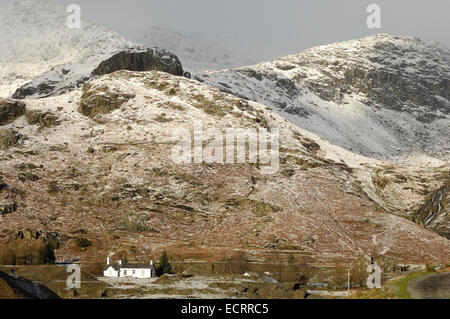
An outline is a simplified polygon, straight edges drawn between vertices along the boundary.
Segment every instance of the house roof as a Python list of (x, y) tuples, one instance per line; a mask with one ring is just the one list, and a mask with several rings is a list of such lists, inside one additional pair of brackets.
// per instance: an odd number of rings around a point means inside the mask
[(142, 269), (150, 269), (154, 267), (153, 265), (147, 264), (142, 264), (126, 263), (119, 267), (121, 268), (125, 268)]
[(111, 266), (115, 271), (119, 271), (120, 269), (120, 265), (116, 264), (108, 264), (110, 265), (105, 265), (107, 266), (103, 269), (105, 270), (109, 269)]
[(154, 268), (154, 265), (146, 264), (127, 263), (126, 263), (121, 265), (117, 264), (113, 264), (107, 265), (106, 266), (104, 270), (110, 269), (108, 268), (113, 267), (114, 271), (118, 271), (122, 268), (131, 269), (150, 269)]

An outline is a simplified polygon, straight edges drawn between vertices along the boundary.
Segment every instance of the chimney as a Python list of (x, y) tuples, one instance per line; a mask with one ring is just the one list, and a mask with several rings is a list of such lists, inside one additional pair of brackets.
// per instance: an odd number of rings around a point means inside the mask
[(153, 260), (151, 260), (150, 263), (151, 266), (153, 266)]
[(107, 257), (107, 265), (110, 265), (110, 257)]
[(118, 263), (120, 265), (122, 265), (122, 260), (119, 260)]

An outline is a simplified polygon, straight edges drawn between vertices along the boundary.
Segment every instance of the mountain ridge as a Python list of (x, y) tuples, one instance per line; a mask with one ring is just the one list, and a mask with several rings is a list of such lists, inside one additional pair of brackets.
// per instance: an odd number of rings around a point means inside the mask
[[(28, 116), (20, 116), (2, 127), (20, 136), (15, 144), (0, 152), (4, 186), (0, 192), (3, 201), (16, 204), (2, 218), (2, 234), (7, 241), (15, 240), (17, 231), (28, 229), (44, 234), (51, 233), (59, 239), (58, 259), (79, 258), (83, 260), (103, 259), (110, 251), (126, 251), (131, 254), (145, 255), (156, 249), (177, 245), (186, 251), (209, 251), (208, 258), (219, 258), (222, 251), (238, 249), (252, 251), (251, 260), (260, 260), (277, 253), (295, 254), (314, 264), (328, 264), (344, 260), (355, 260), (366, 254), (411, 263), (427, 262), (437, 264), (448, 262), (449, 241), (407, 219), (410, 210), (420, 206), (421, 192), (432, 185), (437, 171), (423, 170), (416, 173), (407, 167), (403, 173), (378, 161), (352, 154), (288, 122), (265, 106), (254, 102), (248, 102), (198, 82), (156, 71), (142, 72), (120, 71), (98, 78), (73, 91), (57, 97), (25, 100), (27, 111), (51, 113), (58, 119), (49, 124), (30, 122)], [(206, 164), (178, 165), (170, 161), (173, 144), (173, 129), (183, 127), (191, 130), (195, 121), (202, 121), (204, 126), (224, 130), (229, 127), (278, 127), (280, 131), (280, 169), (278, 173), (266, 176), (259, 174), (261, 168), (256, 164)], [(80, 103), (91, 103), (91, 107), (99, 108), (111, 99), (117, 102), (117, 107), (88, 117), (79, 112)], [(380, 174), (395, 174), (384, 185), (391, 199), (382, 197), (377, 185), (373, 194), (368, 193), (369, 188), (379, 184), (374, 177)], [(79, 228), (96, 248), (81, 252), (76, 250), (75, 241)], [(401, 218), (399, 207), (395, 211), (398, 216), (383, 209), (377, 202), (389, 204), (393, 208), (410, 203)], [(425, 185), (416, 185), (417, 178), (423, 179)], [(415, 195), (403, 189), (411, 186)]]
[[(365, 255), (408, 263), (448, 264), (450, 257), (448, 195), (449, 102), (448, 97), (448, 49), (413, 38), (381, 35), (312, 49), (302, 53), (248, 67), (197, 74), (195, 80), (156, 71), (141, 72), (120, 70), (110, 74), (104, 72), (68, 89), (21, 100), (0, 99), (0, 242), (7, 244), (39, 239), (54, 243), (59, 260), (102, 261), (111, 251), (125, 252), (131, 256), (147, 256), (165, 247), (183, 260), (193, 255), (219, 260), (231, 252), (244, 251), (253, 262), (293, 254), (306, 264), (329, 265), (356, 260)], [(88, 24), (70, 36), (63, 25), (66, 15), (59, 9), (41, 22), (45, 6), (36, 14), (31, 11), (34, 1), (25, 1), (9, 10), (11, 19), (0, 25), (2, 31), (17, 27), (21, 38), (12, 46), (10, 37), (2, 44), (14, 50), (1, 52), (0, 95), (28, 81), (39, 85), (42, 80), (69, 74), (68, 82), (87, 76), (103, 61), (113, 59), (115, 67), (128, 57), (114, 59), (117, 52), (130, 47), (130, 41), (101, 27)], [(170, 161), (174, 144), (173, 131), (183, 128), (190, 132), (197, 121), (223, 132), (230, 128), (265, 129), (276, 126), (280, 131), (279, 171), (272, 175), (261, 174), (261, 163), (199, 163), (181, 165)], [(92, 242), (92, 247), (81, 251), (75, 240), (81, 235)], [(410, 165), (402, 159), (413, 155), (414, 164), (423, 156), (422, 165)], [(26, 33), (26, 26), (37, 26), (35, 33)], [(99, 69), (118, 70), (108, 65)], [(183, 72), (177, 62), (177, 75)]]
[(370, 37), (308, 49), (302, 53), (281, 58), (253, 66), (221, 71), (206, 72), (196, 77), (201, 81), (241, 97), (268, 105), (294, 123), (338, 145), (360, 154), (386, 160), (401, 160), (409, 156), (425, 156), (440, 164), (444, 164), (449, 155), (449, 126), (450, 51), (444, 46), (434, 42), (425, 42), (417, 38), (407, 38), (385, 35), (377, 35)]
[(0, 13), (0, 31), (3, 36), (0, 45), (0, 97), (9, 97), (22, 85), (38, 77), (46, 74), (46, 78), (57, 78), (63, 69), (71, 69), (72, 73), (65, 75), (68, 82), (75, 82), (88, 73), (102, 61), (119, 51), (134, 45), (129, 41), (125, 40), (122, 36), (103, 27), (83, 21), (80, 29), (69, 29), (66, 24), (66, 20), (69, 15), (64, 8), (53, 1), (46, 0), (32, 1), (25, 0), (3, 7)]

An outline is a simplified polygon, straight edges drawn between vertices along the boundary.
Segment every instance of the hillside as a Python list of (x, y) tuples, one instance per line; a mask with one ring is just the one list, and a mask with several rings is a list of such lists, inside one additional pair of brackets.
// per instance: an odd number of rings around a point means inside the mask
[[(105, 28), (84, 22), (81, 30), (67, 29), (65, 8), (55, 6), (48, 0), (24, 0), (0, 11), (0, 31), (5, 36), (0, 45), (0, 238), (0, 264), (35, 263), (38, 249), (44, 242), (55, 246), (57, 261), (78, 261), (100, 274), (106, 256), (134, 259), (155, 259), (165, 249), (174, 260), (236, 265), (248, 262), (276, 266), (293, 259), (298, 265), (337, 268), (342, 264), (356, 266), (370, 256), (388, 268), (397, 263), (445, 265), (450, 263), (449, 159), (450, 155), (449, 94), (449, 50), (439, 44), (418, 39), (381, 35), (313, 48), (302, 53), (247, 67), (197, 73), (207, 67), (234, 67), (244, 62), (240, 53), (226, 51), (219, 40), (197, 35), (189, 36), (160, 28), (137, 34), (134, 40), (165, 47), (160, 49), (138, 46)], [(260, 137), (258, 151), (270, 145), (273, 151), (251, 163), (226, 152), (228, 134), (237, 128), (251, 130), (248, 137)], [(178, 163), (182, 156), (173, 156), (177, 148), (197, 152), (192, 163)], [(198, 148), (214, 145), (214, 150), (198, 158)], [(185, 69), (195, 73), (192, 79), (183, 78)], [(261, 137), (256, 134), (270, 129), (271, 134)], [(199, 138), (200, 129), (211, 129)], [(11, 293), (4, 280), (0, 284)], [(243, 146), (233, 140), (231, 146)]]
[[(444, 264), (449, 262), (450, 241), (406, 219), (414, 208), (419, 208), (427, 193), (442, 186), (439, 177), (448, 173), (448, 168), (433, 169), (397, 167), (356, 155), (337, 147), (286, 121), (269, 108), (258, 103), (245, 101), (198, 82), (160, 72), (139, 72), (119, 71), (96, 79), (73, 91), (57, 97), (23, 100), (26, 110), (15, 114), (1, 129), (0, 157), (2, 178), (0, 196), (3, 207), (0, 230), (3, 241), (26, 240), (20, 231), (31, 230), (31, 238), (52, 238), (58, 243), (57, 258), (64, 261), (73, 258), (102, 261), (109, 253), (126, 252), (131, 256), (150, 256), (163, 247), (183, 258), (189, 258), (191, 252), (218, 259), (237, 250), (246, 252), (251, 260), (260, 260), (275, 254), (293, 254), (301, 261), (313, 264), (326, 264), (357, 259), (366, 254), (383, 258), (395, 258), (398, 262)], [(171, 151), (177, 142), (172, 135), (175, 128), (193, 129), (195, 121), (201, 121), (204, 128), (211, 127), (223, 132), (228, 128), (259, 128), (276, 127), (280, 130), (279, 169), (275, 174), (263, 174), (264, 164), (174, 164)], [(92, 247), (81, 249), (75, 244), (80, 235), (92, 241)]]
[(267, 105), (295, 124), (337, 145), (359, 154), (384, 160), (413, 164), (438, 166), (447, 163), (450, 153), (449, 145), (450, 129), (449, 113), (450, 107), (450, 50), (439, 43), (423, 41), (417, 38), (408, 38), (385, 35), (377, 35), (366, 38), (312, 48), (302, 53), (247, 67), (205, 73), (196, 77), (201, 81), (238, 96)]

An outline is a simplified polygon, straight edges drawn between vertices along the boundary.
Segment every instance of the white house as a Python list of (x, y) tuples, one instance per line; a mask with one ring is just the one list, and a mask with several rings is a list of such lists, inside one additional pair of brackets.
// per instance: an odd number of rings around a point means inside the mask
[(110, 259), (108, 256), (107, 260), (107, 264), (104, 270), (104, 277), (112, 277), (133, 278), (146, 279), (156, 277), (156, 270), (154, 266), (153, 261), (150, 261), (150, 264), (144, 265), (146, 264), (136, 264), (124, 263), (120, 260), (117, 264), (110, 264)]

